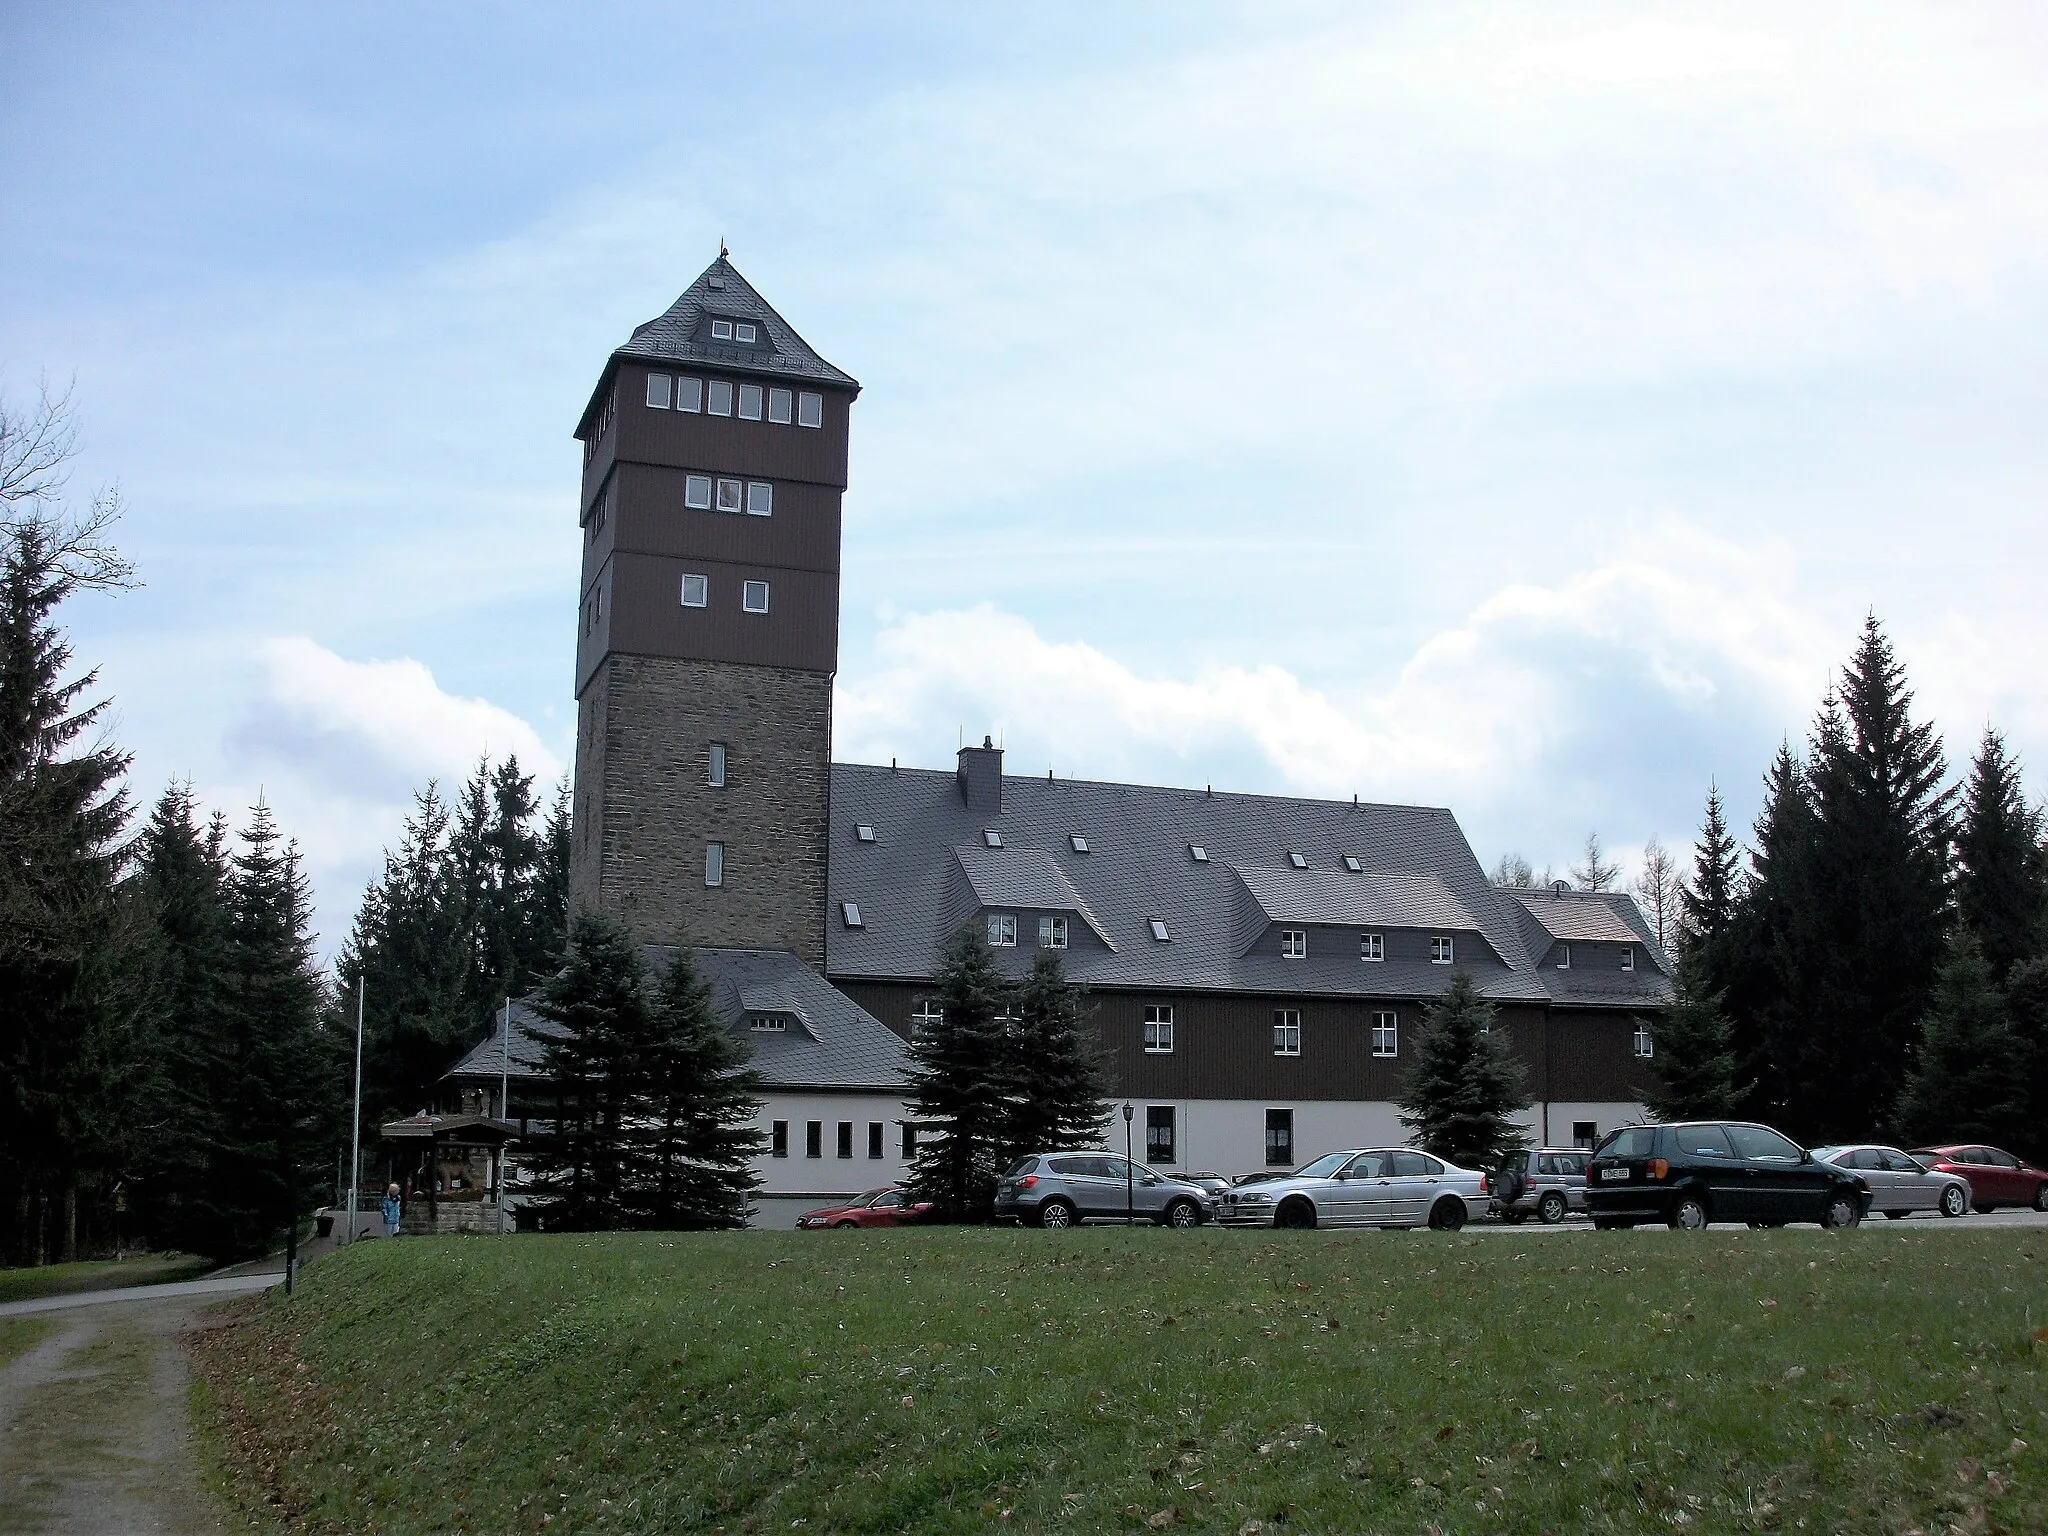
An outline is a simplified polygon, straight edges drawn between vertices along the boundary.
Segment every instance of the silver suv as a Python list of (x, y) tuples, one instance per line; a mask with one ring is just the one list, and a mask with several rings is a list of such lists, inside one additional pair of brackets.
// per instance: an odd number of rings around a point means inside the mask
[(1331, 1152), (1290, 1173), (1269, 1181), (1238, 1186), (1219, 1197), (1216, 1214), (1222, 1224), (1291, 1227), (1343, 1226), (1428, 1227), (1457, 1231), (1471, 1215), (1483, 1213), (1488, 1200), (1486, 1174), (1456, 1167), (1418, 1149), (1403, 1147)]
[(1203, 1224), (1212, 1214), (1211, 1198), (1205, 1189), (1129, 1163), (1122, 1157), (1094, 1150), (1025, 1155), (998, 1182), (995, 1200), (995, 1218), (1060, 1229), (1088, 1220), (1124, 1220), (1127, 1214), (1166, 1226), (1188, 1228)]
[(1585, 1171), (1592, 1153), (1585, 1149), (1535, 1149), (1508, 1152), (1491, 1178), (1491, 1209), (1510, 1224), (1524, 1221), (1532, 1214), (1545, 1224), (1559, 1224), (1569, 1213), (1586, 1211)]

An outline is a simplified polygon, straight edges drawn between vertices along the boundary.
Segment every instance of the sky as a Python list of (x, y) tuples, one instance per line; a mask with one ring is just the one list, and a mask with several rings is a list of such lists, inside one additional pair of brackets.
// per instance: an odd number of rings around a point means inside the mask
[(1799, 740), (1868, 613), (1884, 623), (1959, 773), (1988, 725), (2033, 764), (2048, 761), (2047, 617), (2048, 11), (2012, 6), (907, 5), (170, 7), (77, 3), (0, 7), (0, 393), (19, 409), (44, 381), (74, 390), (82, 433), (73, 494), (118, 485), (140, 590), (79, 598), (63, 614), (82, 664), (96, 666), (143, 805), (175, 778), (237, 818), (261, 795), (303, 847), (330, 953), (419, 787), (510, 751), (548, 783), (571, 758), (579, 416), (607, 355), (730, 245), (735, 264), (821, 354), (862, 380), (852, 440), (835, 757), (949, 768), (959, 741), (995, 735), (1012, 771), (1450, 806), (1485, 864), (1511, 851), (1562, 873), (1593, 829), (1629, 864), (1649, 838), (1688, 848), (1710, 783), (1746, 828), (1776, 745)]

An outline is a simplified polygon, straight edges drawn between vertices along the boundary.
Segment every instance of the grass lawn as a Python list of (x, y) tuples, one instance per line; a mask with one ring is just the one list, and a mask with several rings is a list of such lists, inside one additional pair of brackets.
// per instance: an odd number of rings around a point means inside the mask
[(0, 1269), (0, 1303), (88, 1291), (190, 1279), (213, 1267), (209, 1260), (182, 1254), (150, 1254), (117, 1261), (90, 1261), (32, 1267)]
[(949, 1230), (374, 1241), (308, 1270), (297, 1297), (245, 1302), (242, 1322), (202, 1337), (198, 1404), (237, 1500), (310, 1531), (984, 1531), (1463, 1532), (2048, 1530), (2048, 1232), (1889, 1229), (1852, 1232), (1439, 1234)]
[(34, 1348), (56, 1326), (49, 1319), (36, 1316), (0, 1318), (0, 1367), (4, 1367)]

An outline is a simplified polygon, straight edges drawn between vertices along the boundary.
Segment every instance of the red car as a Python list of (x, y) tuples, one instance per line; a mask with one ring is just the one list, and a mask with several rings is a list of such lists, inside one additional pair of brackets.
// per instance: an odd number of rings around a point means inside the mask
[(2048, 1172), (2027, 1164), (2011, 1154), (1989, 1146), (1963, 1144), (1916, 1149), (1915, 1156), (1938, 1171), (1956, 1174), (1970, 1183), (1975, 1210), (1985, 1213), (2001, 1206), (2014, 1207), (2029, 1206), (2038, 1211), (2048, 1211)]
[(824, 1208), (804, 1213), (797, 1221), (798, 1229), (892, 1227), (921, 1220), (931, 1208), (930, 1202), (912, 1200), (909, 1192), (900, 1186), (892, 1185), (872, 1190), (840, 1206)]

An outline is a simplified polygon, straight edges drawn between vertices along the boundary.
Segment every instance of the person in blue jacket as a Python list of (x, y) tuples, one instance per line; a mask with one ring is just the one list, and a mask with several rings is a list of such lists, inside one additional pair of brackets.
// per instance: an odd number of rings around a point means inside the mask
[(386, 1230), (384, 1235), (392, 1237), (398, 1235), (402, 1213), (399, 1186), (393, 1182), (388, 1187), (382, 1203), (382, 1215)]

